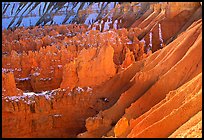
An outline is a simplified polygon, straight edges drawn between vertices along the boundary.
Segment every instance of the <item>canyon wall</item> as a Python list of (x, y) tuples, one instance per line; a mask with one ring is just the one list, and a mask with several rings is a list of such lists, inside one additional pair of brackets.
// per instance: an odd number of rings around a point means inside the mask
[[(170, 44), (161, 50), (151, 55), (143, 61), (139, 61), (134, 63), (143, 63), (143, 66), (140, 71), (136, 73), (133, 79), (134, 83), (127, 91), (123, 93), (114, 105), (108, 109), (101, 112), (93, 117), (89, 117), (86, 121), (86, 125), (87, 131), (77, 136), (80, 137), (100, 137), (105, 136), (126, 137), (168, 137), (172, 133), (180, 126), (202, 109), (201, 100), (201, 86), (197, 88), (194, 86), (194, 77), (198, 77), (200, 84), (201, 80), (202, 64), (202, 54), (200, 53), (202, 49), (202, 20), (199, 20), (189, 27), (189, 29)], [(184, 88), (187, 82), (192, 83), (192, 87), (199, 90), (192, 95), (189, 95), (189, 102), (178, 105), (178, 112), (174, 112), (175, 116), (170, 112), (173, 111), (169, 108), (170, 113), (171, 113), (167, 119), (168, 113), (162, 117), (167, 120), (163, 120), (161, 115), (155, 115), (157, 120), (151, 120), (152, 124), (152, 128), (142, 124), (135, 130), (132, 129), (132, 133), (138, 132), (138, 135), (131, 135), (131, 128), (129, 128), (131, 124), (131, 119), (136, 119), (137, 123), (134, 124), (142, 123), (144, 116), (148, 117), (155, 107), (156, 111), (161, 106), (165, 106), (166, 99), (163, 101), (166, 95), (169, 101), (169, 94), (175, 90), (185, 90), (191, 93), (189, 90)], [(175, 124), (170, 120), (181, 114), (182, 111), (185, 112), (185, 108), (192, 106), (194, 106), (185, 117), (181, 118), (180, 124), (177, 120)], [(161, 132), (163, 125), (167, 125), (167, 121), (171, 122), (171, 124), (166, 131)], [(138, 130), (144, 131), (144, 134), (140, 134)], [(177, 98), (177, 100), (182, 100), (185, 98)], [(156, 125), (158, 120), (161, 124)], [(183, 101), (173, 101), (178, 103)], [(166, 81), (168, 81), (168, 85), (166, 85)], [(195, 83), (199, 83), (196, 80)], [(190, 88), (190, 85), (186, 87)], [(116, 125), (111, 125), (116, 123)]]
[[(19, 89), (38, 92), (48, 90), (52, 90), (60, 87), (64, 88), (70, 87), (71, 90), (75, 86), (92, 86), (100, 84), (104, 82), (115, 75), (119, 68), (126, 68), (133, 62), (144, 58), (148, 56), (144, 51), (144, 46), (138, 41), (131, 41), (128, 37), (129, 32), (125, 29), (109, 31), (103, 33), (94, 30), (86, 31), (84, 26), (68, 26), (62, 25), (62, 27), (52, 27), (56, 30), (49, 31), (51, 27), (41, 28), (27, 29), (29, 30), (23, 29), (19, 34), (16, 30), (12, 32), (8, 31), (3, 31), (3, 54), (2, 58), (3, 60), (2, 67), (7, 71), (11, 71), (14, 73), (15, 81)], [(30, 45), (30, 41), (25, 42), (25, 36), (28, 32), (32, 32), (28, 36), (29, 40), (36, 40), (34, 43), (36, 47)], [(127, 53), (132, 53), (132, 60), (127, 60)], [(45, 36), (38, 35), (36, 31), (40, 30)], [(23, 32), (24, 31), (23, 35), (20, 35), (20, 38), (16, 39), (14, 37)], [(87, 75), (87, 70), (90, 70), (90, 73), (95, 73), (95, 77), (93, 74)], [(15, 42), (19, 43), (20, 48), (16, 48)], [(66, 33), (61, 31), (74, 32), (70, 37), (70, 33)], [(5, 48), (13, 49), (11, 51)], [(64, 78), (68, 76), (70, 78)], [(87, 81), (84, 84), (83, 81)]]

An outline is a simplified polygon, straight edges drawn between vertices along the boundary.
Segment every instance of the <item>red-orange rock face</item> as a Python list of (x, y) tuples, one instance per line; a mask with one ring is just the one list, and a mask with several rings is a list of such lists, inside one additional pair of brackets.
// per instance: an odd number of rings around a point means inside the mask
[[(79, 86), (93, 86), (98, 85), (106, 81), (112, 77), (116, 74), (116, 70), (115, 65), (113, 61), (114, 49), (109, 45), (104, 47), (103, 47), (95, 53), (91, 59), (89, 60), (86, 59), (85, 61), (79, 59), (78, 72), (79, 82)], [(96, 54), (97, 53), (99, 54)]]
[[(86, 125), (87, 131), (78, 135), (78, 137), (131, 137), (143, 138), (146, 137), (168, 137), (192, 117), (200, 111), (202, 110), (202, 102), (201, 104), (202, 92), (201, 80), (202, 74), (201, 70), (202, 62), (201, 58), (202, 54), (198, 52), (202, 50), (202, 41), (201, 37), (202, 31), (202, 20), (198, 20), (193, 25), (170, 44), (161, 50), (154, 53), (143, 61), (139, 61), (134, 63), (142, 63), (142, 67), (140, 71), (136, 73), (132, 80), (134, 84), (125, 92), (124, 92), (113, 106), (105, 110), (100, 112), (95, 117), (89, 117), (86, 121)], [(199, 137), (203, 137), (199, 130), (201, 124), (198, 124), (194, 136)], [(186, 134), (181, 134), (182, 136), (189, 137), (190, 133)], [(176, 74), (176, 78), (172, 77)], [(165, 84), (168, 80), (168, 85)], [(198, 83), (196, 86), (193, 84)], [(190, 62), (193, 65), (189, 65)], [(165, 126), (165, 131), (163, 130)], [(185, 114), (185, 117), (182, 115)]]
[(2, 30), (2, 136), (6, 138), (9, 137), (27, 137), (31, 138), (50, 137), (62, 138), (75, 137), (104, 137), (149, 138), (202, 137), (202, 32), (202, 16), (200, 4), (195, 2), (187, 3), (148, 3), (144, 2), (139, 6), (135, 3), (128, 3), (118, 4), (107, 16), (90, 26), (73, 24), (67, 25), (55, 25), (40, 27), (25, 28), (21, 27), (14, 30)]
[(200, 6), (200, 3), (196, 2), (180, 2), (182, 3), (178, 2), (169, 2), (168, 5), (168, 9), (166, 13), (166, 15), (168, 18), (172, 18), (177, 15), (181, 12), (185, 10), (191, 10), (196, 11), (194, 10)]
[[(104, 82), (115, 75), (117, 70), (117, 65), (121, 65), (125, 58), (126, 53), (124, 50), (126, 47), (131, 48), (131, 52), (133, 52), (135, 56), (135, 60), (139, 60), (143, 58), (144, 51), (142, 46), (138, 49), (133, 49), (132, 45), (133, 46), (138, 44), (139, 42), (132, 42), (128, 37), (128, 31), (124, 29), (114, 31), (110, 31), (102, 33), (96, 30), (91, 30), (84, 34), (86, 28), (71, 25), (67, 27), (64, 24), (62, 28), (66, 28), (67, 31), (76, 32), (81, 30), (82, 34), (76, 34), (71, 37), (63, 32), (63, 34), (59, 34), (57, 27), (53, 26), (54, 30), (48, 35), (42, 36), (36, 33), (35, 36), (29, 36), (33, 38), (37, 37), (35, 45), (37, 47), (27, 49), (22, 52), (21, 48), (14, 48), (11, 52), (7, 51), (7, 55), (3, 55), (3, 67), (9, 69), (14, 69), (14, 76), (17, 83), (17, 87), (23, 90), (28, 90), (37, 92), (42, 91), (55, 89), (61, 87), (68, 88), (64, 86), (69, 86), (73, 88), (77, 85), (82, 86), (92, 86), (100, 84)], [(35, 28), (28, 31), (34, 34), (37, 29), (47, 35), (50, 28), (46, 26), (44, 30), (40, 28)], [(21, 44), (24, 49), (30, 44), (29, 43), (20, 38)], [(87, 75), (87, 70), (91, 70), (89, 71), (93, 74)], [(16, 34), (16, 31), (10, 33), (12, 36)], [(75, 68), (70, 68), (73, 63)], [(59, 38), (60, 36), (64, 36), (63, 38)], [(65, 64), (70, 66), (66, 66), (64, 69)], [(25, 28), (22, 30), (26, 32)], [(67, 80), (71, 82), (66, 83)], [(132, 60), (128, 65), (133, 62)], [(67, 76), (67, 72), (69, 73)], [(28, 50), (31, 49), (32, 51)]]
[(2, 96), (13, 96), (22, 95), (22, 91), (16, 88), (15, 80), (14, 78), (14, 74), (11, 72), (3, 72), (7, 70), (3, 69), (2, 70)]

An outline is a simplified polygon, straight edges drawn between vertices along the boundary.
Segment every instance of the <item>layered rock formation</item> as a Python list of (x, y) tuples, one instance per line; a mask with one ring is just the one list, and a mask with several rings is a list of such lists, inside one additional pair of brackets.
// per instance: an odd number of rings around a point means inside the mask
[[(143, 9), (130, 4), (118, 6), (95, 26), (96, 23), (89, 28), (85, 25), (55, 25), (42, 27), (24, 28), (18, 28), (14, 30), (2, 30), (2, 137), (27, 137), (31, 138), (36, 137), (58, 137), (62, 138), (73, 137), (111, 137), (144, 138), (151, 137), (160, 138), (167, 137), (171, 138), (178, 137), (202, 137), (202, 24), (202, 16), (200, 3), (190, 3), (185, 3), (146, 3), (142, 4)], [(135, 12), (136, 15), (131, 15), (131, 11)], [(126, 13), (121, 16), (121, 10)], [(127, 19), (134, 16), (130, 22)], [(106, 28), (109, 23), (111, 28)], [(116, 24), (117, 20), (122, 22)], [(117, 28), (113, 28), (115, 23)], [(143, 12), (138, 13), (139, 9)]]
[[(80, 134), (79, 137), (100, 137), (107, 134), (107, 136), (125, 137), (126, 135), (134, 137), (167, 137), (173, 132), (181, 125), (193, 116), (193, 115), (201, 110), (201, 96), (195, 98), (195, 102), (199, 104), (199, 106), (196, 104), (193, 111), (182, 120), (180, 124), (176, 124), (169, 128), (169, 132), (165, 130), (163, 136), (160, 130), (156, 133), (158, 129), (149, 129), (148, 130), (149, 126), (141, 125), (145, 127), (142, 129), (138, 126), (140, 130), (144, 130), (146, 127), (145, 135), (136, 136), (138, 135), (130, 135), (129, 124), (131, 125), (131, 119), (139, 119), (139, 123), (143, 120), (139, 118), (145, 113), (147, 114), (151, 114), (147, 112), (152, 108), (157, 108), (161, 105), (160, 101), (164, 103), (163, 99), (167, 96), (170, 91), (175, 90), (184, 84), (192, 79), (202, 71), (202, 54), (200, 53), (202, 48), (202, 20), (199, 20), (190, 27), (186, 32), (181, 35), (173, 42), (161, 50), (153, 54), (143, 61), (135, 62), (144, 64), (140, 71), (136, 73), (132, 80), (134, 80), (134, 84), (127, 91), (123, 93), (114, 105), (110, 108), (99, 113), (96, 117), (88, 118), (86, 121), (87, 132)], [(158, 125), (153, 128), (163, 129), (162, 125)], [(114, 128), (112, 128), (114, 123), (117, 123)], [(176, 79), (171, 75), (177, 75)], [(137, 128), (136, 131), (132, 130), (134, 134), (134, 132), (138, 132)], [(168, 85), (164, 85), (167, 83), (164, 81), (168, 81)], [(202, 93), (198, 89), (198, 94)], [(97, 123), (97, 127), (93, 124)], [(174, 116), (169, 118), (171, 119), (175, 117)], [(161, 122), (165, 125), (167, 123)], [(157, 125), (155, 121), (151, 123), (155, 123)], [(183, 113), (178, 113), (180, 115)], [(167, 115), (162, 116), (166, 117)], [(183, 99), (181, 96), (181, 100)]]
[[(64, 71), (63, 80), (61, 84), (61, 88), (65, 88), (69, 87), (72, 89), (76, 86), (84, 87), (87, 86), (93, 86), (98, 85), (110, 78), (114, 76), (116, 74), (116, 70), (115, 65), (113, 61), (113, 57), (114, 51), (112, 47), (110, 46), (106, 46), (108, 47), (103, 47), (99, 50), (98, 51), (94, 48), (95, 49), (90, 48), (90, 50), (85, 50), (85, 49), (80, 52), (84, 54), (79, 55), (79, 58), (75, 61), (70, 63), (65, 66), (66, 68)], [(66, 81), (71, 82), (71, 84), (67, 83), (66, 85)], [(73, 72), (72, 76), (69, 74)], [(69, 75), (73, 77), (68, 78)]]
[(9, 96), (22, 95), (23, 91), (20, 90), (16, 88), (15, 80), (14, 78), (14, 74), (12, 72), (8, 72), (4, 73), (3, 71), (2, 76), (2, 97), (5, 96)]
[[(149, 49), (153, 52), (164, 47), (168, 44), (173, 40), (174, 40), (176, 35), (180, 34), (186, 23), (190, 22), (191, 23), (196, 20), (190, 21), (193, 16), (197, 20), (202, 17), (201, 11), (195, 12), (197, 9), (201, 9), (200, 3), (196, 2), (187, 2), (183, 3), (177, 2), (171, 2), (155, 3), (151, 4), (143, 2), (140, 6), (128, 4), (124, 5), (120, 5), (114, 9), (105, 17), (100, 21), (95, 22), (91, 27), (92, 29), (96, 29), (101, 31), (108, 30), (115, 28), (116, 29), (124, 27), (129, 29), (133, 28), (138, 32), (134, 35), (140, 39), (145, 41), (145, 49), (148, 53)], [(124, 11), (124, 15), (120, 12), (118, 11)], [(121, 10), (123, 9), (129, 9), (127, 10)], [(133, 22), (132, 19), (136, 19)], [(190, 24), (186, 25), (190, 27)]]
[[(114, 76), (120, 67), (125, 68), (129, 66), (133, 62), (144, 58), (148, 56), (144, 52), (144, 46), (138, 41), (131, 41), (128, 37), (129, 32), (125, 29), (115, 30), (102, 33), (94, 30), (86, 31), (84, 26), (70, 26), (63, 25), (58, 27), (52, 26), (56, 30), (49, 31), (51, 27), (45, 27), (45, 29), (35, 27), (34, 29), (28, 29), (28, 31), (23, 28), (19, 34), (16, 30), (12, 32), (8, 31), (4, 31), (3, 34), (4, 41), (3, 42), (3, 57), (2, 55), (3, 63), (3, 68), (14, 72), (15, 80), (19, 89), (38, 92), (42, 91), (55, 89), (60, 87), (73, 89), (76, 86), (92, 86), (100, 84), (105, 81)], [(27, 35), (29, 31), (31, 32), (28, 38), (31, 40), (38, 40), (33, 44), (39, 44), (29, 48), (30, 43), (29, 41), (25, 42), (24, 34), (18, 39), (14, 39), (14, 37), (19, 35), (23, 30)], [(125, 50), (130, 50), (134, 57), (131, 61), (125, 57), (128, 57), (126, 53), (131, 53)], [(15, 41), (20, 42), (18, 49), (13, 44)], [(40, 35), (35, 31), (39, 29), (45, 36)], [(62, 31), (73, 32), (71, 35)], [(9, 45), (12, 51), (6, 50)], [(87, 70), (94, 74), (88, 74)], [(130, 62), (123, 62), (124, 60)], [(8, 42), (13, 39), (14, 41)]]
[[(126, 29), (116, 30), (100, 33), (102, 32), (92, 30), (88, 31), (84, 30), (79, 33), (73, 29), (78, 26), (72, 25), (66, 26), (62, 25), (55, 29), (55, 26), (40, 28), (42, 27), (36, 27), (29, 29), (22, 28), (22, 32), (18, 33), (19, 29), (12, 31), (3, 30), (4, 45), (2, 58), (3, 60), (2, 71), (3, 79), (3, 90), (6, 96), (2, 96), (3, 104), (3, 118), (5, 118), (3, 125), (3, 137), (75, 137), (80, 132), (84, 131), (84, 121), (87, 117), (95, 115), (100, 111), (108, 107), (116, 101), (109, 92), (105, 91), (101, 92), (105, 88), (110, 89), (110, 84), (115, 84), (115, 80), (109, 79), (115, 76), (119, 78), (121, 74), (116, 76), (118, 72), (124, 70), (135, 61), (140, 60), (148, 56), (144, 52), (144, 45), (137, 40), (132, 42), (128, 37), (128, 32)], [(36, 40), (37, 49), (24, 47), (30, 43), (23, 40), (26, 35)], [(121, 89), (116, 86), (111, 92), (123, 92), (126, 82), (127, 74), (123, 82), (119, 82)], [(11, 45), (16, 34), (21, 37), (14, 39), (21, 42), (18, 48)], [(6, 72), (14, 72), (10, 74), (11, 78), (4, 76)], [(98, 87), (96, 92), (92, 92), (92, 87)], [(63, 102), (59, 101), (55, 103), (57, 98), (63, 98)], [(13, 124), (18, 127), (14, 128), (9, 124)], [(10, 50), (6, 50), (6, 46), (10, 46)], [(56, 30), (49, 31), (52, 27)], [(21, 94), (16, 93), (16, 90), (21, 92)], [(43, 34), (38, 34), (40, 30)], [(22, 131), (18, 131), (20, 126)], [(13, 133), (8, 133), (11, 129)], [(17, 114), (11, 116), (8, 114)], [(8, 83), (12, 83), (11, 87)], [(76, 112), (80, 113), (77, 116)], [(75, 120), (70, 118), (77, 118)], [(30, 34), (28, 35), (28, 30)]]

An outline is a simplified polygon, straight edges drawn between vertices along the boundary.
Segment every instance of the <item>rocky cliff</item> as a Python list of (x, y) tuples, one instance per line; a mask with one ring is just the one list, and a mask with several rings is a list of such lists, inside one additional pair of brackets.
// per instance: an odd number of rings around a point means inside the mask
[[(165, 119), (168, 116), (167, 110), (165, 111), (167, 114), (162, 117), (161, 115), (154, 115), (158, 120), (151, 119), (152, 125), (156, 125), (156, 126), (151, 129), (150, 130), (148, 126), (140, 124), (145, 128), (138, 127), (139, 130), (136, 129), (131, 131), (129, 124), (131, 127), (131, 120), (138, 120), (136, 124), (144, 122), (140, 117), (145, 119), (155, 107), (156, 111), (160, 106), (165, 106), (164, 103), (167, 99), (165, 97), (169, 98), (170, 94), (175, 90), (179, 90), (179, 88), (185, 91), (185, 82), (193, 83), (193, 78), (200, 74), (200, 78), (201, 78), (202, 67), (202, 54), (198, 52), (200, 52), (202, 48), (202, 22), (200, 19), (196, 24), (192, 25), (188, 30), (181, 35), (174, 41), (161, 50), (153, 54), (143, 61), (135, 62), (136, 63), (143, 63), (142, 67), (140, 71), (136, 73), (132, 80), (134, 80), (134, 84), (125, 92), (124, 92), (113, 106), (108, 109), (101, 112), (95, 117), (88, 118), (86, 121), (87, 132), (77, 135), (80, 137), (97, 137), (106, 136), (127, 137), (168, 137), (172, 133), (180, 126), (194, 115), (201, 110), (201, 93), (198, 88), (197, 94), (200, 95), (194, 102), (199, 104), (193, 107), (194, 111), (189, 111), (189, 114), (182, 118), (180, 124), (176, 121), (174, 126), (172, 121), (168, 121), (173, 125), (169, 126), (169, 131), (165, 130), (163, 135), (160, 131), (163, 129), (162, 125), (157, 124), (157, 121)], [(146, 128), (145, 135), (136, 136), (138, 135), (131, 135), (130, 132), (134, 133), (140, 131), (138, 130), (144, 131)], [(163, 122), (162, 121), (163, 125), (167, 125), (167, 122)], [(94, 124), (98, 124), (97, 127), (94, 125), (88, 125), (90, 124)], [(185, 93), (190, 92), (187, 88)], [(111, 125), (116, 123), (115, 128)], [(174, 117), (174, 115), (168, 119), (171, 119)], [(166, 81), (168, 81), (168, 85), (166, 85)], [(193, 102), (189, 103), (193, 106)], [(177, 115), (181, 114), (183, 113), (177, 113)], [(191, 97), (194, 99), (193, 94)], [(201, 79), (200, 79), (199, 81), (201, 84)], [(183, 100), (182, 96), (180, 100)], [(177, 103), (181, 101), (175, 101)], [(170, 116), (172, 115), (170, 110)], [(185, 109), (180, 109), (181, 111)], [(144, 117), (145, 113), (147, 115)], [(176, 78), (174, 77), (176, 74)], [(178, 108), (182, 105), (182, 103)], [(146, 122), (150, 123), (149, 121)]]

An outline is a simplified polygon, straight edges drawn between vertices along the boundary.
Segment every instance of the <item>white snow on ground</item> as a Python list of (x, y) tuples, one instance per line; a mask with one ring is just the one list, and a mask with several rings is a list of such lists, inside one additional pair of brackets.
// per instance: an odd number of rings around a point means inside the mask
[(2, 68), (2, 73), (10, 72), (14, 72), (14, 70), (12, 69), (8, 69)]
[[(29, 92), (24, 92), (23, 95), (19, 96), (5, 96), (7, 97), (3, 96), (5, 97), (1, 96), (6, 100), (6, 102), (12, 101), (13, 102), (19, 102), (21, 99), (24, 103), (28, 104), (32, 104), (35, 103), (35, 99), (34, 101), (35, 96), (43, 96), (48, 100), (49, 100), (53, 99), (56, 94), (56, 91), (59, 89), (54, 89), (56, 90), (45, 91), (39, 92), (41, 93)], [(79, 93), (85, 92), (85, 90), (83, 88), (79, 87), (77, 87), (76, 90)], [(91, 87), (87, 87), (86, 92), (92, 93), (93, 89)], [(72, 96), (72, 92), (70, 92), (66, 95), (71, 96)], [(62, 91), (67, 91), (64, 89), (62, 89)]]
[(81, 4), (81, 2), (78, 2), (77, 6), (73, 9), (73, 10), (76, 14)]
[(55, 91), (57, 90), (52, 90), (50, 91), (44, 91), (39, 93), (31, 92), (24, 92), (22, 96), (7, 96), (3, 98), (6, 99), (6, 102), (13, 101), (18, 102), (20, 100), (25, 101), (23, 102), (27, 104), (31, 104), (35, 103), (34, 96), (43, 96), (48, 100), (50, 100), (55, 97), (52, 96), (55, 95)]
[(99, 25), (99, 30), (102, 31), (102, 27), (103, 21), (102, 19), (101, 22)]
[(150, 41), (149, 45), (151, 50), (152, 48), (152, 30), (149, 34)]
[(112, 23), (112, 19), (108, 18), (104, 25), (104, 27), (103, 31), (109, 30), (110, 28), (109, 24)]
[(67, 24), (71, 23), (71, 22), (74, 18), (76, 16), (72, 15), (65, 23)]
[(29, 92), (25, 93), (24, 91), (23, 95), (27, 96), (31, 96), (37, 94), (34, 92)]
[(144, 37), (141, 41), (140, 39), (140, 42), (143, 42), (145, 46), (146, 43)]
[(41, 74), (37, 72), (36, 72), (32, 74), (34, 75), (32, 76), (39, 76)]
[[(13, 10), (14, 13), (17, 9), (20, 2), (11, 3), (11, 2), (2, 2), (2, 10), (3, 10), (3, 6), (4, 6), (4, 4), (8, 4), (8, 3), (10, 4), (7, 10), (6, 10), (5, 14), (4, 14), (5, 16), (13, 16), (11, 15), (11, 10), (12, 10), (13, 6), (14, 5), (14, 9)], [(15, 4), (15, 5), (14, 5)], [(3, 25), (2, 26), (3, 26)]]
[(127, 44), (132, 44), (133, 43), (130, 39), (128, 43), (127, 41)]
[(55, 23), (59, 25), (62, 24), (62, 19), (63, 19), (67, 16), (65, 15), (55, 15), (53, 19), (54, 22), (55, 20)]
[[(7, 28), (9, 24), (13, 18), (16, 13), (16, 11), (19, 5), (19, 2), (10, 2), (10, 5), (6, 11), (7, 12), (3, 15), (10, 17), (8, 18), (2, 18), (2, 29), (3, 29)], [(21, 24), (20, 25), (20, 26), (24, 26), (27, 27), (33, 25), (35, 25), (36, 21), (41, 17), (38, 14), (38, 8), (34, 8), (36, 9), (34, 10), (29, 14), (34, 15), (38, 15), (34, 17), (24, 17)], [(30, 2), (21, 10), (22, 11), (18, 13), (18, 16), (20, 16), (28, 6)], [(15, 25), (20, 17), (17, 17), (17, 18), (13, 24), (12, 26)], [(11, 11), (13, 7), (14, 3), (15, 5), (13, 10), (13, 14), (11, 16)], [(25, 16), (28, 12), (28, 11), (24, 13), (23, 16)], [(27, 9), (29, 9), (33, 6), (32, 4), (32, 6)], [(43, 3), (42, 4), (43, 6)]]
[(30, 80), (30, 77), (27, 77), (23, 78), (14, 78), (18, 81), (25, 81)]
[(52, 80), (52, 78), (40, 78), (40, 81), (48, 81)]
[(118, 24), (118, 20), (116, 19), (114, 22), (113, 27), (114, 29), (118, 29), (118, 25), (116, 24)]
[(159, 22), (159, 38), (161, 43), (160, 44), (161, 48), (162, 47), (163, 41), (162, 37), (161, 24)]
[[(41, 14), (43, 14), (43, 11), (45, 4), (45, 2), (41, 2), (35, 9), (30, 12), (28, 16), (25, 15), (27, 15), (29, 10), (36, 4), (33, 3), (29, 8), (28, 5), (32, 2), (28, 2), (28, 4), (23, 8), (14, 22), (12, 26), (15, 25), (20, 17), (20, 16), (24, 11), (24, 10), (28, 8), (28, 9), (23, 15), (22, 23), (19, 25), (25, 27), (34, 26), (36, 23), (40, 18)], [(2, 22), (2, 29), (6, 29), (13, 18), (16, 13), (17, 8), (18, 10), (19, 4), (21, 2), (9, 2), (10, 4), (7, 9), (5, 14), (3, 15)], [(95, 20), (99, 13), (100, 12), (97, 12), (101, 10), (102, 2), (96, 2), (89, 8), (94, 11), (96, 11), (93, 13), (88, 15), (88, 17), (85, 22), (85, 24), (90, 25)], [(59, 10), (63, 14), (61, 15), (55, 15), (53, 18), (54, 24), (61, 24), (64, 19), (66, 15), (66, 12), (64, 11), (68, 10), (68, 11), (72, 9), (73, 4), (70, 3), (67, 10), (66, 6)], [(73, 8), (74, 15), (72, 15), (66, 23), (70, 23), (79, 9), (81, 3), (80, 1), (74, 9)], [(113, 8), (114, 4), (114, 2), (110, 2), (106, 8), (107, 9), (111, 10)], [(47, 2), (46, 4), (45, 11), (46, 11), (48, 7), (50, 2)], [(88, 5), (88, 3), (85, 3), (83, 9), (86, 9)], [(5, 2), (1, 4), (3, 9), (4, 5), (4, 4), (8, 4)], [(14, 5), (14, 7), (12, 15), (11, 16), (11, 12)], [(48, 13), (50, 13), (51, 7), (49, 10), (48, 8)], [(104, 6), (108, 3), (106, 2), (105, 1)], [(64, 4), (67, 6), (68, 4), (69, 3)], [(49, 24), (50, 22), (46, 23)], [(40, 9), (40, 14), (39, 12)]]
[(96, 30), (96, 27), (93, 27), (92, 30)]
[[(13, 101), (18, 102), (20, 100), (24, 101), (24, 103), (29, 104), (35, 103), (35, 102), (32, 97), (32, 94), (28, 95), (16, 96), (8, 96), (3, 98), (6, 99), (6, 102)], [(29, 98), (26, 98), (27, 97)]]
[(84, 92), (84, 89), (80, 87), (78, 87), (75, 89), (79, 92), (78, 93)]
[(63, 115), (59, 114), (55, 114), (52, 116), (57, 117), (61, 117)]
[(22, 69), (20, 68), (16, 68), (13, 70), (18, 71), (22, 71)]
[[(97, 4), (99, 3), (94, 3), (91, 8), (91, 9), (95, 11), (96, 10), (100, 10), (100, 7), (99, 9), (100, 5)], [(101, 3), (100, 2), (100, 4), (101, 4)]]
[[(39, 8), (41, 7), (40, 12), (42, 15), (44, 7), (45, 3), (46, 2), (41, 2), (34, 10), (33, 9), (29, 15), (33, 15), (34, 16), (25, 17), (24, 16), (20, 25), (21, 26), (27, 27), (35, 25), (36, 23), (40, 18), (39, 12)], [(6, 18), (2, 17), (2, 23), (5, 23), (3, 24), (2, 25), (2, 29), (3, 29), (7, 28), (9, 24), (13, 18), (17, 9), (19, 5), (19, 2), (10, 2), (11, 5), (8, 8), (5, 14), (4, 15), (8, 17)], [(61, 23), (63, 20), (65, 16), (65, 14), (61, 15), (55, 15), (53, 19), (55, 24), (61, 24)], [(22, 14), (29, 4), (28, 3), (18, 15), (19, 17)], [(27, 15), (28, 12), (32, 7), (33, 6), (35, 5), (33, 4), (28, 8), (29, 10), (23, 14), (23, 16)], [(79, 4), (74, 8), (75, 12), (77, 11), (80, 5)], [(11, 10), (13, 6), (13, 4), (15, 4), (13, 12), (14, 12), (11, 16)], [(13, 24), (12, 26), (16, 24), (19, 18), (18, 16), (17, 18)], [(49, 4), (49, 2), (48, 2), (46, 7), (45, 9), (46, 11)], [(64, 8), (63, 8), (64, 10), (66, 9)]]
[[(108, 9), (110, 9), (114, 8), (114, 2), (110, 2), (108, 5)], [(116, 3), (117, 5), (117, 2)]]
[(2, 18), (2, 29), (6, 29), (12, 20), (12, 18)]
[(91, 15), (90, 13), (85, 22), (85, 24), (89, 25), (94, 23), (92, 22), (95, 21), (97, 16), (98, 16), (98, 13), (92, 13)]

